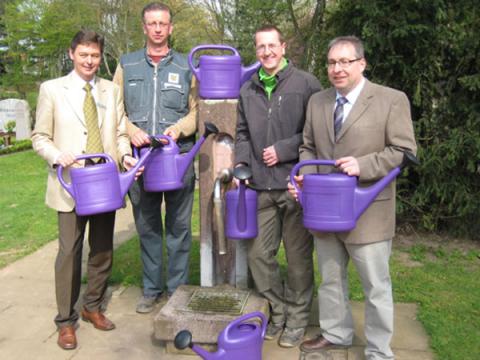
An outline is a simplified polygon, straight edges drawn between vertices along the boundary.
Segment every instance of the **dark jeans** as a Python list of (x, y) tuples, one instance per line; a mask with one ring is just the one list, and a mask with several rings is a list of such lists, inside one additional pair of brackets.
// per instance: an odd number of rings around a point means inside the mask
[(145, 296), (158, 296), (164, 291), (165, 285), (163, 270), (163, 242), (164, 236), (163, 231), (164, 227), (161, 214), (163, 201), (165, 201), (165, 234), (167, 254), (167, 277), (166, 286), (168, 293), (173, 293), (179, 285), (186, 284), (188, 279), (189, 258), (192, 238), (191, 229), (191, 219), (194, 194), (195, 178), (192, 164), (184, 177), (184, 187), (178, 190), (163, 192), (145, 192), (143, 188), (143, 176), (130, 187), (129, 195), (133, 206), (133, 212), (137, 231), (140, 237), (141, 255), (143, 266), (143, 292)]

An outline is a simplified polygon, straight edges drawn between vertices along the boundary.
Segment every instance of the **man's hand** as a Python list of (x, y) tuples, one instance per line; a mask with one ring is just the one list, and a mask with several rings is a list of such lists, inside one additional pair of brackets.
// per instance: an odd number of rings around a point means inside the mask
[[(176, 131), (170, 128), (168, 128), (164, 131), (163, 135), (165, 135), (171, 137), (175, 142), (177, 141), (179, 136)], [(160, 140), (161, 141), (164, 139)]]
[[(287, 184), (288, 188), (288, 192), (298, 201), (298, 193), (294, 186), (290, 182)], [(298, 187), (301, 188), (303, 187), (303, 175), (298, 175), (293, 177)]]
[(274, 146), (273, 145), (268, 147), (263, 150), (263, 160), (265, 164), (269, 167), (271, 167), (275, 165), (279, 162)]
[(146, 145), (150, 144), (150, 138), (148, 134), (142, 130), (140, 129), (138, 129), (131, 137), (131, 142), (134, 146), (138, 148), (143, 146)]
[(75, 163), (79, 164), (78, 163), (77, 159), (76, 161), (76, 156), (71, 152), (64, 152), (66, 153), (61, 153), (59, 157), (57, 159), (56, 163), (62, 166), (63, 167), (67, 167)]
[[(134, 167), (137, 163), (138, 161), (139, 160), (129, 155), (125, 155), (123, 158), (123, 162), (122, 164), (124, 168), (128, 171)], [(139, 176), (143, 173), (144, 169), (144, 165), (137, 170), (137, 171), (135, 175), (135, 180), (137, 180)]]
[(348, 157), (343, 157), (339, 159), (336, 160), (335, 166), (339, 167), (342, 171), (350, 176), (360, 176), (360, 170), (358, 162), (356, 158), (350, 156)]

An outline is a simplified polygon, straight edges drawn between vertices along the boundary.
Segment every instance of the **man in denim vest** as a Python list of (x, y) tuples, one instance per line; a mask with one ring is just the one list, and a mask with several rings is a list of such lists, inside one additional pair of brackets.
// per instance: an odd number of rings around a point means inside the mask
[[(143, 31), (146, 36), (146, 48), (122, 56), (114, 77), (114, 81), (123, 87), (125, 107), (129, 120), (127, 124), (128, 133), (134, 146), (139, 147), (150, 143), (149, 136), (162, 134), (170, 136), (176, 141), (182, 152), (189, 151), (193, 146), (196, 129), (196, 91), (186, 56), (180, 54), (169, 47), (168, 40), (173, 30), (172, 15), (170, 9), (162, 3), (154, 2), (145, 6), (142, 12)], [(132, 186), (129, 193), (132, 204), (137, 231), (140, 237), (141, 255), (143, 266), (143, 295), (135, 308), (138, 313), (150, 313), (166, 288), (168, 295), (172, 294), (179, 285), (187, 283), (188, 277), (189, 254), (191, 245), (191, 218), (195, 178), (192, 163), (184, 178), (184, 185), (182, 189), (166, 192), (144, 192), (142, 177)], [(163, 201), (165, 201), (165, 234), (168, 259), (166, 281), (163, 272), (163, 227), (161, 211)]]

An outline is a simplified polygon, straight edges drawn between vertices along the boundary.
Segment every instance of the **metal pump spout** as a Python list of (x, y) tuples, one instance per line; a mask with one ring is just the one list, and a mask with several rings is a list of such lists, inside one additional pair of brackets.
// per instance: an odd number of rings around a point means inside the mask
[(225, 255), (227, 252), (226, 245), (226, 241), (224, 228), (223, 209), (223, 203), (221, 194), (221, 190), (222, 184), (226, 184), (230, 183), (233, 177), (233, 172), (230, 168), (221, 170), (214, 183), (213, 200), (214, 213), (217, 227), (218, 249), (220, 255)]

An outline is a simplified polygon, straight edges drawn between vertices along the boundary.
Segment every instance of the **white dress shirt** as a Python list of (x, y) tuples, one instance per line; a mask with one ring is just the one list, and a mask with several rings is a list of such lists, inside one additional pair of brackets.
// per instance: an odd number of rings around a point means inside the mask
[[(343, 105), (343, 115), (342, 124), (344, 123), (348, 116), (359, 95), (365, 84), (365, 79), (363, 76), (359, 84), (345, 96), (342, 95), (338, 93), (338, 90), (336, 93), (336, 100), (341, 97), (344, 97), (349, 101)], [(338, 103), (336, 101), (335, 104), (333, 111), (335, 111), (336, 107)]]

